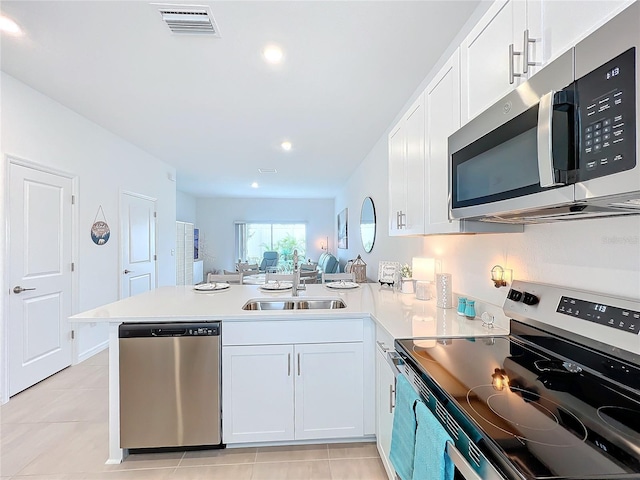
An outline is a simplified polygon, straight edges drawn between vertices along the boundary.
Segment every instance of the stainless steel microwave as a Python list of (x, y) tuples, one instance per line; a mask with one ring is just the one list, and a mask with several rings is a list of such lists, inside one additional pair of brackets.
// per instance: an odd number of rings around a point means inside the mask
[(640, 167), (637, 156), (639, 141), (637, 116), (640, 109), (640, 96), (638, 92), (638, 57), (640, 49), (640, 4), (636, 2), (609, 22), (552, 62), (526, 82), (449, 137), (450, 214), (452, 218), (511, 223), (539, 223), (589, 217), (640, 214)]

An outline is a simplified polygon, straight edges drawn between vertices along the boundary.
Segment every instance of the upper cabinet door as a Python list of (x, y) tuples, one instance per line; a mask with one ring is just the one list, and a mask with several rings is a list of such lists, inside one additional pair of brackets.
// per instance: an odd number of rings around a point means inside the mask
[(420, 234), (424, 232), (424, 183), (425, 161), (425, 119), (424, 96), (420, 95), (389, 135), (389, 236), (396, 236)]
[(425, 153), (425, 117), (424, 98), (422, 95), (419, 101), (414, 106), (407, 116), (405, 124), (407, 153), (406, 164), (406, 195), (407, 199), (406, 208), (405, 234), (412, 235), (424, 233), (424, 197)]
[(405, 172), (406, 162), (405, 133), (403, 127), (403, 120), (389, 133), (389, 155), (388, 166), (389, 170), (388, 174), (389, 192), (389, 236), (397, 236), (402, 234), (401, 211), (405, 208), (406, 202), (406, 186), (405, 182), (406, 176)]
[(540, 14), (544, 40), (544, 48), (543, 55), (545, 63), (549, 62), (572, 47), (580, 40), (605, 23), (627, 6), (631, 4), (634, 0), (595, 0), (576, 2), (545, 0), (536, 0), (543, 5), (538, 9), (533, 10), (531, 15)]
[(425, 188), (426, 206), (426, 216), (425, 233), (430, 234), (459, 232), (459, 220), (450, 221), (448, 213), (449, 207), (449, 176), (448, 137), (460, 127), (460, 112), (459, 49), (454, 54), (446, 63), (428, 86), (425, 93), (427, 131), (426, 174)]
[(525, 31), (527, 27), (527, 2), (520, 0), (497, 0), (461, 44), (461, 89), (462, 123), (467, 122), (514, 88), (523, 81), (523, 67), (522, 63)]

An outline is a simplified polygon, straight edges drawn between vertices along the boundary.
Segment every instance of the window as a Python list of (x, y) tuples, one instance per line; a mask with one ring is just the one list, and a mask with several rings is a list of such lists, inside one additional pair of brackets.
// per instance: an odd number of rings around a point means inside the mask
[(306, 224), (300, 223), (236, 223), (236, 257), (251, 263), (261, 263), (264, 251), (277, 251), (279, 255), (279, 265), (292, 266), (293, 252), (297, 248), (299, 260), (304, 260), (306, 253)]

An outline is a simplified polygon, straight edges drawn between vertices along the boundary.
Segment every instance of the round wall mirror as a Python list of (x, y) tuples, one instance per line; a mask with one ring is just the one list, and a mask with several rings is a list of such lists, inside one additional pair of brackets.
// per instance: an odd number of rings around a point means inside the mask
[(363, 202), (361, 211), (360, 228), (362, 244), (365, 252), (370, 253), (374, 245), (376, 233), (376, 220), (375, 209), (373, 201), (370, 197), (366, 197)]

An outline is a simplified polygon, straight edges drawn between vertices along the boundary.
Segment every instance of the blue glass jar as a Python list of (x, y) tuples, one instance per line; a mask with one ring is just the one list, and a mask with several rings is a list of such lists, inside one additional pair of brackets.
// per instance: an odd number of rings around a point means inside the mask
[(464, 315), (469, 319), (475, 319), (476, 315), (475, 306), (475, 301), (471, 300), (467, 300)]
[(458, 299), (458, 303), (457, 314), (463, 316), (465, 315), (466, 304), (467, 300), (463, 297), (459, 297)]

